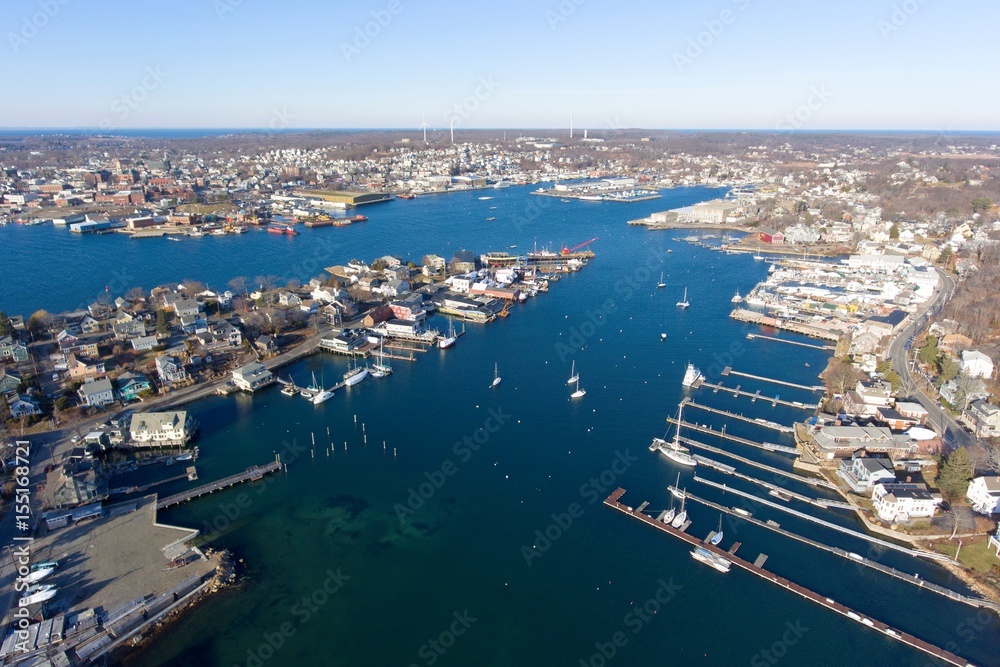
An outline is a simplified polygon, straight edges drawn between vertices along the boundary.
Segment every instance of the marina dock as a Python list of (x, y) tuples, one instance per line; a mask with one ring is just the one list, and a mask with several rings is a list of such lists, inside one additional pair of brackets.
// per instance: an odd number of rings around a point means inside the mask
[[(807, 477), (757, 462), (727, 451), (681, 436), (680, 441), (685, 445), (698, 448), (736, 460), (747, 465), (814, 486), (823, 488), (838, 489), (835, 485), (821, 478), (815, 477)], [(709, 459), (695, 455), (696, 460), (712, 461), (712, 467), (717, 467), (723, 465)], [(725, 468), (732, 468), (730, 465)]]
[(619, 501), (626, 492), (624, 488), (618, 488), (604, 501), (605, 505), (641, 521), (647, 525), (673, 536), (694, 547), (701, 547), (743, 569), (830, 610), (852, 619), (876, 631), (928, 654), (950, 664), (965, 667), (970, 663), (959, 656), (872, 618), (866, 617), (840, 603), (763, 569), (763, 561), (758, 557), (759, 566), (735, 555), (736, 548), (731, 548), (728, 552), (710, 544), (702, 544), (701, 540), (641, 513)]
[(249, 481), (258, 481), (265, 475), (278, 471), (281, 467), (281, 463), (277, 459), (263, 466), (252, 466), (245, 471), (183, 492), (166, 497), (157, 501), (157, 510), (161, 510), (225, 488)]
[(682, 401), (685, 405), (723, 416), (774, 430), (783, 433), (792, 433), (794, 428), (759, 418), (752, 418), (739, 414), (699, 404), (689, 397), (687, 397)]
[(735, 442), (767, 451), (777, 452), (799, 457), (800, 453), (796, 448), (792, 447), (783, 446), (771, 443), (760, 443), (747, 439), (725, 433), (725, 431), (717, 431), (707, 426), (702, 426), (684, 421), (679, 422), (675, 417), (668, 417), (667, 422), (673, 424), (703, 433), (734, 441)]
[(766, 326), (789, 331), (810, 337), (823, 339), (835, 342), (839, 340), (842, 332), (815, 324), (787, 319), (779, 319), (765, 315), (759, 312), (740, 308), (731, 312), (730, 317), (737, 321)]
[(905, 582), (941, 595), (958, 602), (972, 606), (1000, 610), (1000, 605), (991, 601), (964, 595), (958, 592), (925, 580), (916, 575), (903, 572), (851, 552), (824, 544), (782, 528), (775, 522), (762, 520), (735, 512), (732, 508), (686, 493), (687, 499), (697, 502), (717, 511), (723, 512), (765, 529), (852, 561), (853, 562), (878, 571)]
[(748, 341), (758, 338), (814, 349), (831, 351), (835, 351), (837, 347), (830, 345), (822, 345), (806, 343), (762, 334), (749, 333), (746, 337)]
[(713, 393), (720, 391), (731, 393), (736, 397), (744, 396), (750, 398), (753, 403), (760, 399), (770, 403), (773, 407), (780, 405), (799, 408), (809, 410), (814, 410), (818, 408), (818, 404), (804, 403), (797, 401), (787, 401), (782, 399), (778, 396), (772, 397), (762, 395), (760, 390), (753, 393), (742, 390), (740, 384), (735, 388), (724, 387), (721, 383), (711, 383), (702, 379), (695, 383), (694, 388), (707, 387), (713, 389)]
[[(696, 460), (701, 464), (727, 474), (761, 486), (790, 499), (795, 499), (825, 509), (835, 508), (848, 510), (854, 512), (856, 508), (847, 502), (836, 500), (820, 498), (813, 498), (786, 489), (779, 485), (764, 481), (735, 471), (733, 467), (699, 456), (695, 456)], [(703, 482), (707, 481), (695, 475), (695, 481)]]
[(825, 391), (825, 386), (821, 385), (805, 385), (751, 374), (737, 371), (728, 366), (722, 370), (722, 376), (734, 375), (762, 381), (774, 384), (811, 391)]

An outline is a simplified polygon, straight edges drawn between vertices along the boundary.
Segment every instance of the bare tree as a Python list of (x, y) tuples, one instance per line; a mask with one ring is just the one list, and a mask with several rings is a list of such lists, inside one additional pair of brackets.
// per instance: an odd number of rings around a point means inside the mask
[(856, 386), (857, 382), (864, 377), (863, 373), (854, 367), (846, 358), (842, 359), (835, 358), (830, 360), (830, 363), (822, 375), (825, 384), (829, 394), (834, 395), (844, 395), (851, 389)]
[(132, 287), (124, 295), (126, 299), (133, 303), (145, 299), (145, 291), (140, 287)]
[(237, 276), (229, 281), (228, 285), (234, 289), (238, 293), (240, 293), (246, 296), (248, 292), (248, 278), (244, 276)]

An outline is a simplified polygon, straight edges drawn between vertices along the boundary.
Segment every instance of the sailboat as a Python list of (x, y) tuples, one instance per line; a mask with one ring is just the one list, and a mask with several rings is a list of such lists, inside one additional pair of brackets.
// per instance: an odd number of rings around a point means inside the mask
[(363, 380), (369, 373), (368, 368), (364, 366), (350, 368), (344, 375), (344, 384), (349, 387), (357, 384)]
[(576, 390), (571, 394), (571, 398), (580, 398), (586, 394), (586, 390), (580, 389), (579, 384), (579, 377), (577, 374), (576, 379)]
[(680, 528), (684, 524), (687, 519), (687, 515), (685, 509), (686, 493), (685, 496), (681, 498), (682, 502), (680, 512), (675, 516), (670, 525), (675, 528)]
[(457, 340), (457, 336), (452, 322), (449, 318), (449, 332), (447, 337), (443, 338), (438, 341), (438, 347), (441, 349), (446, 349), (452, 346)]
[(393, 372), (392, 366), (384, 362), (383, 340), (380, 340), (379, 357), (378, 363), (373, 364), (369, 371), (371, 376), (377, 378), (383, 378), (389, 375)]
[(697, 461), (690, 455), (689, 450), (681, 445), (679, 439), (679, 434), (683, 402), (679, 407), (677, 421), (677, 429), (674, 438), (670, 441), (658, 438), (654, 440), (654, 444), (658, 445), (659, 450), (666, 456), (678, 464), (688, 466), (693, 466), (697, 465)]
[(669, 510), (663, 515), (662, 520), (663, 524), (670, 524), (674, 518), (676, 514), (676, 510), (673, 505), (673, 498), (671, 498), (671, 505)]
[(722, 516), (720, 512), (719, 522), (719, 526), (717, 531), (712, 537), (710, 541), (711, 544), (717, 546), (721, 542), (723, 538), (722, 523)]
[(657, 288), (662, 288), (666, 287), (666, 283), (664, 281), (664, 274), (662, 271), (659, 283), (657, 284)]
[(495, 362), (495, 368), (494, 379), (490, 386), (491, 388), (495, 387), (501, 383), (501, 379), (498, 373), (498, 366)]
[(685, 287), (683, 299), (675, 304), (678, 307), (685, 308), (689, 307), (690, 303), (688, 302), (687, 293), (687, 288)]
[(567, 381), (567, 385), (568, 384), (578, 383), (579, 375), (575, 371), (575, 359), (571, 366), (571, 375)]

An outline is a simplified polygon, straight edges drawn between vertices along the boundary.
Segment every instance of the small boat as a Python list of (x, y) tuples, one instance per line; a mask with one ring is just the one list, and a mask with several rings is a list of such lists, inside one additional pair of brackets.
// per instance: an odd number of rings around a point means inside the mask
[(686, 522), (687, 518), (685, 507), (686, 496), (681, 498), (682, 502), (680, 512), (675, 516), (670, 525), (675, 528), (680, 528)]
[(203, 237), (204, 233), (198, 229), (196, 228), (188, 232), (188, 236), (193, 237)]
[(661, 341), (662, 341), (666, 340), (667, 336), (667, 334), (663, 332), (661, 332), (660, 337)]
[(407, 200), (416, 198), (416, 195), (411, 193), (404, 193), (406, 194), (401, 194), (397, 195), (397, 198), (401, 199), (405, 199)]
[(676, 514), (676, 510), (673, 505), (673, 499), (671, 499), (671, 506), (669, 510), (663, 515), (662, 519), (662, 523), (669, 525), (674, 518)]
[(682, 308), (688, 308), (690, 304), (688, 300), (687, 293), (687, 289), (685, 286), (684, 295), (682, 300), (676, 303), (676, 306)]
[(357, 384), (363, 380), (369, 373), (368, 368), (363, 366), (354, 368), (345, 373), (343, 377), (344, 379), (344, 384), (349, 387)]
[(497, 219), (494, 217), (488, 217), (484, 220), (489, 221), (494, 221)]
[(180, 242), (180, 239), (173, 236), (168, 236), (165, 238), (169, 241)]
[(742, 302), (743, 299), (739, 292), (737, 288), (735, 295), (732, 297), (731, 302), (734, 303), (738, 303)]
[(567, 385), (568, 384), (578, 383), (579, 379), (579, 375), (575, 371), (575, 359), (571, 366), (571, 375), (567, 381)]
[(457, 336), (452, 323), (449, 319), (449, 331), (447, 337), (443, 338), (438, 341), (438, 347), (441, 349), (447, 349), (454, 345), (457, 340)]
[(333, 397), (335, 391), (321, 388), (311, 400), (314, 405), (320, 404)]
[(753, 256), (753, 260), (759, 261), (763, 260), (763, 257), (759, 252), (755, 252)]
[(575, 399), (578, 398), (582, 398), (586, 394), (586, 390), (580, 389), (579, 384), (579, 375), (576, 378), (576, 390), (571, 394), (571, 398)]
[(664, 281), (664, 274), (662, 271), (659, 283), (657, 284), (657, 288), (664, 288), (666, 287), (666, 283)]
[(685, 374), (682, 379), (682, 387), (692, 387), (697, 381), (703, 377), (701, 372), (689, 362)]
[(43, 586), (33, 591), (34, 587), (28, 589), (26, 596), (19, 599), (19, 607), (26, 607), (33, 604), (45, 602), (53, 598), (57, 594), (58, 590), (55, 586)]
[(495, 387), (500, 384), (501, 380), (501, 379), (498, 373), (498, 366), (495, 362), (495, 376), (493, 381), (491, 385), (490, 384), (491, 388)]
[(678, 472), (677, 479), (674, 486), (669, 486), (668, 489), (673, 497), (678, 499), (682, 499), (686, 497), (686, 492), (680, 488), (679, 484), (680, 472)]
[(703, 547), (698, 546), (690, 553), (694, 559), (706, 564), (720, 572), (725, 573), (729, 572), (731, 565), (731, 561), (716, 554)]
[(710, 542), (713, 546), (717, 546), (721, 542), (723, 538), (722, 523), (722, 515), (720, 514), (718, 530), (711, 538)]
[(34, 584), (39, 582), (51, 574), (55, 571), (55, 567), (47, 567), (49, 568), (32, 569), (29, 574), (24, 577), (22, 580), (29, 584)]
[(494, 197), (490, 196), (481, 196), (477, 198), (481, 201), (485, 201), (490, 200)]
[(59, 567), (58, 561), (45, 561), (36, 563), (31, 566), (31, 570), (32, 572), (37, 570), (50, 568), (54, 569)]

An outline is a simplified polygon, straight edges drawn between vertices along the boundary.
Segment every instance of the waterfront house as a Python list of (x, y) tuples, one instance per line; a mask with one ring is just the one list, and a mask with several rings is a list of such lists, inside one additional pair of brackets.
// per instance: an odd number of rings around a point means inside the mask
[(91, 468), (81, 470), (80, 462), (66, 463), (47, 473), (45, 485), (47, 499), (55, 508), (71, 507), (99, 500), (106, 496), (106, 484), (99, 484), (95, 471)]
[(445, 270), (446, 266), (446, 261), (442, 257), (432, 254), (422, 256), (421, 263), (424, 267), (428, 267), (434, 273), (439, 273)]
[(384, 331), (389, 336), (414, 336), (420, 334), (422, 331), (421, 323), (416, 321), (396, 319), (392, 319), (384, 323)]
[(21, 375), (14, 368), (8, 368), (4, 366), (0, 366), (0, 394), (5, 394), (8, 392), (15, 391), (20, 387), (22, 380)]
[(878, 408), (892, 406), (893, 401), (891, 383), (880, 381), (869, 382), (859, 381), (853, 390), (849, 391), (844, 397), (843, 408), (845, 413), (855, 415), (872, 416), (876, 414)]
[(252, 363), (233, 371), (233, 382), (239, 389), (251, 392), (275, 382), (274, 376), (266, 368), (262, 363)]
[(174, 301), (173, 305), (174, 311), (178, 317), (193, 316), (197, 316), (202, 308), (202, 304), (195, 299), (191, 298), (182, 298)]
[(269, 354), (278, 351), (278, 345), (273, 337), (266, 335), (261, 335), (253, 342), (256, 349), (263, 354)]
[(27, 346), (14, 339), (11, 335), (0, 336), (0, 360), (10, 359), (16, 362), (27, 362), (31, 356)]
[(280, 291), (278, 297), (278, 303), (283, 306), (300, 306), (303, 300), (295, 293), (287, 291)]
[(185, 411), (166, 411), (161, 412), (136, 413), (131, 416), (129, 427), (129, 445), (144, 447), (149, 446), (184, 446), (190, 441), (197, 429), (197, 422)]
[(158, 344), (157, 336), (153, 335), (154, 336), (139, 336), (131, 339), (131, 344), (134, 350), (139, 351), (146, 351), (150, 350)]
[(884, 521), (895, 522), (905, 522), (917, 518), (926, 518), (933, 517), (942, 499), (940, 494), (932, 494), (923, 483), (894, 483), (884, 482), (873, 485), (872, 492), (873, 505), (878, 517)]
[(979, 476), (970, 481), (966, 496), (969, 503), (976, 512), (989, 516), (1000, 513), (1000, 476)]
[(907, 458), (916, 450), (916, 446), (906, 434), (894, 434), (886, 427), (848, 425), (850, 426), (825, 426), (812, 433), (812, 439), (818, 450), (820, 458), (831, 459), (848, 457), (858, 450), (866, 450), (871, 454), (885, 454), (895, 459)]
[(102, 326), (99, 320), (89, 314), (81, 320), (80, 325), (81, 331), (84, 333), (97, 333), (102, 330)]
[(27, 395), (13, 391), (5, 394), (5, 398), (12, 417), (16, 419), (28, 416), (41, 415), (42, 411), (39, 405), (34, 399)]
[(66, 366), (71, 379), (81, 379), (85, 380), (98, 378), (104, 375), (106, 371), (106, 367), (104, 362), (88, 359), (83, 357), (79, 357), (75, 354), (70, 354), (67, 358)]
[(837, 475), (856, 493), (866, 495), (871, 491), (873, 484), (896, 481), (892, 460), (888, 457), (883, 455), (869, 455), (865, 452), (856, 452), (851, 458), (842, 460), (837, 470)]
[(138, 373), (124, 372), (116, 380), (118, 394), (123, 400), (130, 401), (139, 400), (139, 393), (152, 390), (152, 384), (148, 377), (142, 373)]
[(166, 354), (160, 356), (155, 359), (155, 365), (159, 378), (164, 385), (172, 385), (187, 380), (187, 373), (180, 361), (179, 358), (173, 355)]
[(115, 401), (114, 390), (111, 382), (107, 377), (89, 382), (85, 382), (79, 389), (77, 393), (81, 404), (85, 406), (100, 408)]

